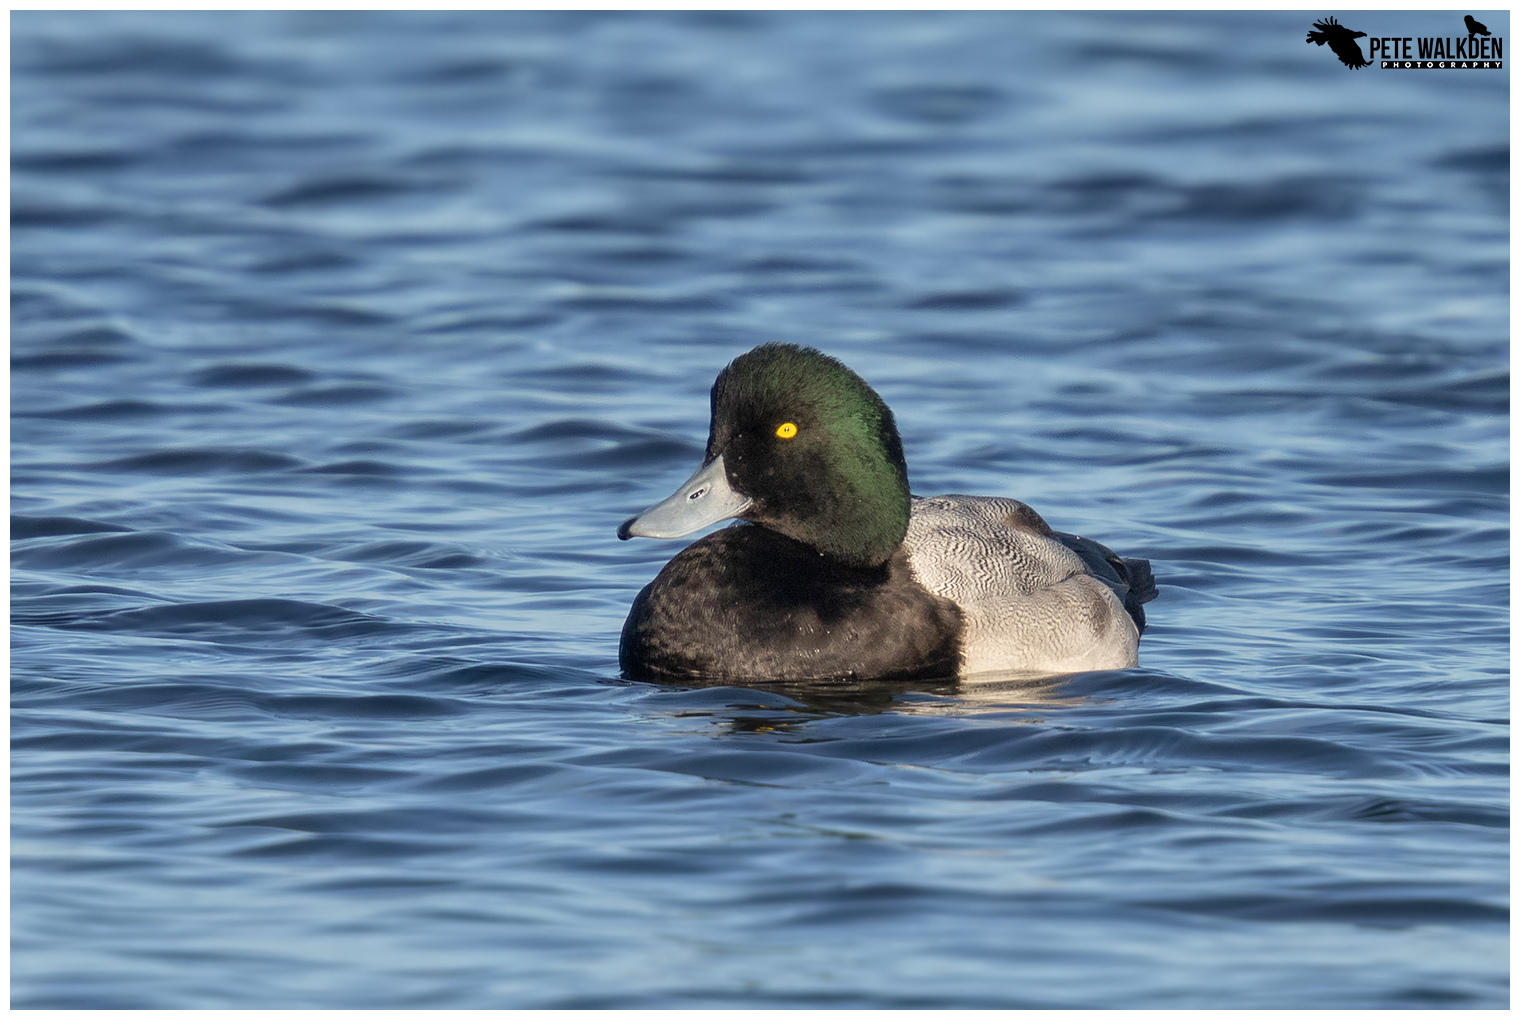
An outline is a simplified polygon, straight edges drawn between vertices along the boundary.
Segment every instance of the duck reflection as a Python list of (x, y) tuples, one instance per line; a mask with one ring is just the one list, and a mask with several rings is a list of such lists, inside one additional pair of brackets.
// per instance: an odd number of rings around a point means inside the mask
[(1073, 675), (1003, 672), (929, 681), (842, 681), (825, 684), (757, 681), (740, 686), (728, 680), (687, 679), (680, 688), (667, 687), (653, 698), (662, 708), (677, 717), (717, 719), (726, 733), (794, 732), (823, 717), (891, 714), (954, 716), (1004, 714), (1032, 722), (1031, 713), (1082, 705), (1088, 700), (1086, 695), (1062, 691)]

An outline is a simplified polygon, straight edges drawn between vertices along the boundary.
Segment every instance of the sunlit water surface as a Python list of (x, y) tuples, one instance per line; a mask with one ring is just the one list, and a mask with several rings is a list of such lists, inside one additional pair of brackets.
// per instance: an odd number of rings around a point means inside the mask
[[(1350, 71), (1305, 40), (1301, 15), (43, 13), (13, 14), (14, 1003), (31, 1007), (1495, 1007), (1507, 1003), (1507, 72)], [(629, 602), (679, 544), (615, 541), (617, 522), (668, 493), (700, 459), (711, 378), (731, 357), (766, 339), (821, 345), (871, 380), (897, 413), (916, 491), (1016, 495), (1052, 522), (1152, 560), (1161, 585), (1138, 669), (1047, 682), (803, 690), (667, 689), (619, 679), (615, 641)], [(1458, 35), (1457, 15), (1362, 14), (1368, 35)]]

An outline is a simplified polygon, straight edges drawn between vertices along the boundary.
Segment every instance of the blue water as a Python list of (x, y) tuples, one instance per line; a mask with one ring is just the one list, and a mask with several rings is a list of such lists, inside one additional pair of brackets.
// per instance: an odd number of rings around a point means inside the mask
[[(1302, 14), (21, 12), (13, 14), (13, 1003), (33, 1008), (952, 1007), (1503, 1007), (1507, 1002), (1508, 72), (1348, 70), (1305, 40)], [(614, 539), (618, 522), (668, 493), (700, 460), (712, 377), (731, 357), (766, 339), (820, 345), (873, 383), (897, 413), (915, 491), (1017, 496), (1052, 522), (1152, 561), (1160, 586), (1138, 669), (1053, 680), (775, 690), (662, 688), (619, 679), (615, 642), (630, 600), (680, 544)], [(1459, 15), (1364, 12), (1341, 19), (1372, 36), (1460, 35)], [(1473, 12), (1506, 37), (1507, 14)]]

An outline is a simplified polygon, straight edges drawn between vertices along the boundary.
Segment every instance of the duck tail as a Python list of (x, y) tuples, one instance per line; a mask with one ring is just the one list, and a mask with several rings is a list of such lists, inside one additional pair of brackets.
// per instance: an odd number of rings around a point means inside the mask
[(1145, 559), (1115, 557), (1110, 560), (1117, 568), (1128, 584), (1128, 590), (1125, 595), (1124, 604), (1126, 610), (1135, 622), (1139, 631), (1142, 635), (1146, 627), (1146, 616), (1143, 608), (1144, 604), (1157, 598), (1158, 592), (1149, 561)]
[(1129, 596), (1139, 605), (1153, 600), (1159, 595), (1149, 560), (1136, 558), (1125, 558), (1120, 561), (1124, 566), (1130, 588)]

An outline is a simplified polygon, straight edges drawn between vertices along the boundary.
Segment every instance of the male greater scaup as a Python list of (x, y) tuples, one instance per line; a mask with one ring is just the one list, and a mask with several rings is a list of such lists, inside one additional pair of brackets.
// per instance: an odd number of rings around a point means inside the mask
[(711, 391), (711, 427), (702, 467), (671, 496), (621, 525), (618, 537), (677, 538), (729, 517), (744, 522), (707, 536), (678, 553), (635, 598), (620, 638), (620, 667), (629, 677), (784, 681), (945, 677), (1000, 671), (1060, 673), (1134, 666), (1145, 619), (1142, 604), (1157, 596), (1148, 561), (1121, 558), (1096, 541), (1053, 531), (1035, 511), (1015, 499), (955, 495), (921, 498), (910, 495), (902, 445), (891, 411), (869, 385), (839, 361), (810, 348), (770, 342), (738, 357), (719, 373)]

